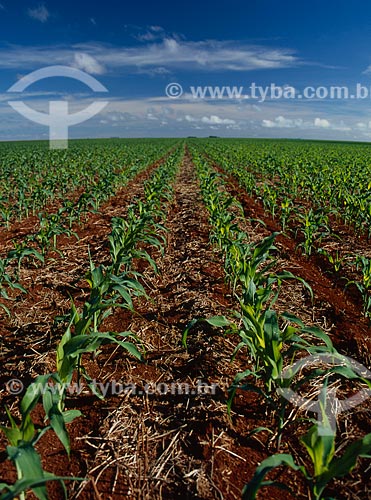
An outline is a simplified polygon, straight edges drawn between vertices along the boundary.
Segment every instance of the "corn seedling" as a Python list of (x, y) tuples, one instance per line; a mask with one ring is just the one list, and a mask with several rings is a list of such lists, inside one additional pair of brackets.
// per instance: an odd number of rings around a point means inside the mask
[(281, 208), (280, 217), (282, 229), (283, 232), (285, 232), (287, 227), (288, 222), (290, 218), (293, 208), (293, 204), (291, 199), (289, 198), (285, 198), (281, 203)]
[(325, 214), (320, 211), (315, 211), (312, 209), (308, 209), (310, 210), (303, 214), (299, 213), (299, 219), (302, 224), (299, 229), (303, 236), (305, 240), (298, 246), (302, 246), (306, 255), (309, 256), (311, 255), (313, 248), (315, 242), (320, 243), (323, 238), (331, 233), (328, 224), (328, 218)]
[(69, 237), (72, 235), (78, 239), (77, 234), (70, 230), (69, 228), (65, 227), (61, 221), (61, 214), (47, 214), (39, 213), (40, 228), (37, 233), (30, 237), (29, 236), (30, 241), (34, 241), (39, 247), (42, 255), (44, 258), (49, 250), (53, 250), (62, 256), (62, 254), (57, 247), (57, 236), (64, 234)]
[(17, 260), (18, 275), (21, 267), (22, 260), (25, 258), (32, 258), (38, 260), (44, 264), (44, 257), (35, 249), (27, 246), (26, 242), (17, 243), (16, 241), (13, 241), (14, 249), (10, 250), (7, 255), (6, 260), (7, 262), (11, 262), (13, 260)]
[(356, 264), (356, 268), (361, 270), (362, 276), (362, 281), (356, 281), (354, 280), (348, 281), (347, 286), (354, 284), (357, 288), (361, 295), (363, 303), (363, 312), (366, 318), (371, 318), (371, 296), (370, 292), (371, 288), (371, 260), (363, 256), (357, 256), (355, 264)]
[(331, 253), (325, 250), (326, 249), (319, 248), (318, 251), (319, 254), (324, 256), (327, 260), (333, 267), (334, 273), (338, 274), (341, 270), (343, 266), (345, 260), (345, 256), (341, 257), (338, 250), (334, 251), (336, 252)]
[[(0, 498), (13, 498), (12, 494), (19, 494), (21, 500), (25, 499), (25, 490), (31, 488), (36, 497), (42, 500), (47, 500), (46, 482), (50, 480), (56, 480), (60, 481), (67, 497), (63, 481), (80, 478), (70, 478), (58, 477), (43, 470), (40, 458), (35, 448), (38, 441), (49, 429), (53, 429), (55, 433), (65, 447), (68, 455), (70, 451), (68, 434), (65, 426), (81, 414), (76, 410), (60, 411), (56, 403), (59, 398), (52, 395), (51, 388), (47, 385), (51, 375), (45, 375), (37, 378), (27, 389), (20, 403), (21, 424), (17, 424), (10, 411), (6, 409), (10, 423), (10, 427), (0, 427), (6, 436), (10, 444), (7, 448), (8, 457), (16, 466), (18, 481), (13, 485), (0, 484), (1, 490), (7, 490)], [(42, 394), (46, 418), (50, 423), (41, 429), (36, 429), (31, 416), (31, 412), (39, 401)]]
[(321, 409), (321, 416), (302, 438), (301, 442), (306, 450), (312, 463), (312, 470), (308, 470), (304, 465), (298, 465), (291, 454), (279, 454), (273, 455), (264, 460), (257, 469), (251, 481), (244, 487), (242, 495), (243, 500), (254, 500), (259, 489), (264, 486), (276, 486), (288, 490), (287, 486), (275, 481), (264, 481), (265, 476), (273, 469), (277, 467), (285, 466), (303, 474), (309, 486), (310, 500), (321, 500), (326, 487), (332, 479), (344, 476), (352, 471), (356, 465), (358, 458), (371, 458), (371, 433), (348, 446), (340, 457), (335, 457), (335, 441), (336, 433), (334, 433), (326, 413), (326, 407), (328, 403), (327, 388), (324, 384), (319, 401)]
[(265, 183), (263, 186), (262, 195), (263, 204), (265, 209), (271, 213), (273, 220), (275, 217), (276, 210), (277, 204), (277, 191), (275, 187)]
[(13, 214), (13, 209), (10, 205), (6, 204), (2, 204), (1, 206), (0, 204), (0, 213), (7, 229), (9, 230), (10, 226), (10, 222)]
[[(18, 290), (23, 293), (27, 293), (25, 289), (10, 276), (6, 270), (8, 263), (8, 259), (0, 259), (0, 299), (13, 300), (9, 296), (7, 292), (7, 288), (11, 290)], [(0, 302), (0, 306), (10, 317), (10, 312), (6, 305)]]

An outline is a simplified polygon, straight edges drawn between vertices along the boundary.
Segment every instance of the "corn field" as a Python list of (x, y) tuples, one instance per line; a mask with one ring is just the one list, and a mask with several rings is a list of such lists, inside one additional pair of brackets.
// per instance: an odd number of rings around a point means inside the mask
[(371, 247), (371, 188), (370, 145), (364, 144), (277, 140), (191, 139), (111, 139), (70, 141), (69, 150), (49, 150), (46, 142), (0, 143), (0, 348), (2, 368), (0, 379), (0, 499), (184, 499), (370, 499), (371, 463)]

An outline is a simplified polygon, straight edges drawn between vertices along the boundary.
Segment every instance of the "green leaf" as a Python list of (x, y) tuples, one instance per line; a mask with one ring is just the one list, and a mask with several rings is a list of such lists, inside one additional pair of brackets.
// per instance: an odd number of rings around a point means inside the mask
[(65, 420), (64, 416), (59, 407), (63, 397), (64, 387), (57, 385), (51, 387), (47, 387), (43, 395), (43, 404), (46, 415), (49, 420), (51, 428), (52, 428), (56, 435), (63, 445), (68, 455), (70, 454), (70, 445), (69, 436), (65, 424)]
[(342, 457), (334, 459), (331, 464), (328, 471), (323, 474), (319, 479), (321, 483), (325, 482), (326, 483), (335, 477), (341, 477), (352, 471), (356, 464), (359, 457), (364, 458), (371, 458), (371, 432), (359, 440), (348, 446)]
[(62, 413), (65, 424), (69, 424), (73, 422), (75, 419), (82, 416), (82, 413), (78, 410), (67, 410)]
[(315, 478), (320, 476), (327, 471), (335, 452), (335, 434), (330, 435), (331, 428), (327, 428), (329, 432), (324, 435), (319, 435), (318, 431), (322, 426), (317, 423), (311, 427), (307, 433), (301, 438), (301, 441), (305, 447), (314, 465), (314, 476)]
[[(7, 453), (9, 457), (16, 465), (22, 476), (22, 479), (30, 480), (39, 479), (44, 479), (45, 477), (40, 458), (34, 447), (31, 444), (27, 443), (17, 447), (9, 446), (7, 448)], [(44, 483), (39, 486), (31, 488), (39, 500), (48, 500), (47, 491)]]
[(307, 333), (323, 341), (328, 349), (326, 352), (333, 353), (331, 352), (336, 352), (334, 349), (332, 342), (329, 336), (320, 329), (317, 327), (305, 327), (301, 329), (301, 333)]
[(194, 318), (187, 324), (186, 328), (183, 333), (182, 338), (182, 344), (187, 350), (187, 339), (189, 332), (196, 324), (200, 323), (205, 322), (213, 326), (223, 328), (231, 325), (231, 322), (224, 316), (215, 316), (208, 318)]
[[(7, 490), (0, 495), (0, 500), (13, 500), (17, 498), (22, 493), (29, 489), (33, 489), (45, 485), (47, 481), (60, 481), (64, 487), (63, 481), (82, 481), (86, 479), (84, 478), (75, 477), (69, 476), (65, 477), (61, 476), (56, 476), (48, 472), (44, 471), (44, 477), (40, 478), (34, 477), (36, 478), (21, 479), (17, 480), (13, 485), (9, 485), (5, 483), (0, 483), (0, 492)], [(67, 499), (67, 493), (64, 486), (65, 499)]]
[(99, 335), (104, 335), (103, 339), (107, 334), (107, 339), (119, 345), (128, 352), (139, 360), (143, 359), (142, 358), (142, 355), (133, 343), (124, 341), (121, 340), (116, 338), (116, 336), (122, 336), (126, 337), (129, 336), (133, 338), (137, 338), (131, 333), (133, 332), (123, 332), (119, 333), (101, 334)]
[(230, 325), (230, 321), (224, 316), (214, 316), (212, 317), (204, 320), (204, 321), (213, 326), (220, 327), (226, 327)]
[(302, 320), (296, 316), (288, 312), (285, 312), (281, 314), (281, 318), (285, 320), (295, 324), (303, 328), (305, 327), (305, 326)]
[(306, 475), (305, 467), (296, 465), (291, 454), (278, 454), (269, 457), (262, 462), (260, 466), (256, 469), (255, 473), (251, 481), (243, 487), (242, 496), (242, 500), (254, 500), (259, 489), (263, 486), (277, 486), (277, 483), (269, 481), (264, 483), (264, 477), (274, 468), (282, 466), (287, 466), (296, 471), (300, 471)]
[(183, 333), (182, 338), (182, 344), (185, 349), (187, 349), (187, 339), (189, 331), (193, 328), (193, 326), (197, 324), (200, 320), (201, 319), (196, 319), (194, 318), (188, 323)]
[(20, 442), (22, 438), (22, 434), (18, 428), (9, 428), (4, 426), (0, 426), (0, 430), (3, 431), (10, 444), (13, 446), (17, 446), (19, 442)]
[(48, 415), (50, 421), (50, 425), (57, 436), (63, 445), (68, 455), (70, 455), (70, 442), (68, 433), (65, 424), (64, 416), (57, 407), (58, 406), (54, 405), (52, 411)]
[(311, 287), (304, 279), (300, 277), (295, 275), (288, 271), (284, 271), (276, 274), (276, 276), (279, 280), (292, 279), (299, 281), (309, 292), (311, 297), (312, 302), (314, 300), (314, 296), (313, 291)]
[(2, 303), (0, 303), (0, 308), (2, 308), (9, 317), (10, 319), (11, 315), (10, 310)]
[(28, 386), (26, 392), (21, 401), (20, 405), (20, 409), (22, 416), (29, 414), (34, 408), (38, 402), (43, 392), (43, 390), (47, 385), (50, 378), (53, 377), (53, 374), (47, 374), (45, 375), (41, 375), (36, 378), (35, 381)]

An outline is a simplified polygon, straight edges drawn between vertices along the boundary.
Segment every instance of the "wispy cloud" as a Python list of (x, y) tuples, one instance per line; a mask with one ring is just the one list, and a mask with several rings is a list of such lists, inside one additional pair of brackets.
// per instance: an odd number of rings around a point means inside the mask
[(138, 41), (143, 42), (156, 42), (161, 41), (167, 38), (184, 39), (185, 36), (166, 31), (162, 26), (156, 25), (150, 25), (142, 26), (131, 24), (125, 24), (124, 28), (128, 35)]
[(162, 40), (167, 37), (166, 32), (161, 26), (149, 26), (137, 33), (138, 34), (133, 35), (135, 39), (145, 42), (152, 42), (160, 40)]
[(99, 75), (105, 73), (105, 69), (103, 65), (98, 62), (95, 58), (88, 54), (80, 52), (75, 54), (73, 66), (81, 70), (91, 74), (95, 74)]
[(297, 57), (289, 49), (279, 49), (260, 46), (247, 46), (233, 41), (181, 41), (174, 38), (166, 38), (160, 43), (156, 43), (130, 48), (122, 48), (91, 46), (89, 50), (94, 50), (97, 58), (101, 58), (106, 64), (115, 67), (124, 66), (151, 67), (159, 65), (175, 69), (197, 69), (206, 71), (227, 70), (243, 71), (253, 69), (276, 68), (295, 66), (298, 62)]
[[(220, 116), (216, 115), (197, 117), (188, 114), (184, 116), (184, 120), (187, 122), (192, 123), (198, 123), (196, 122), (202, 123), (208, 125), (235, 125), (237, 121), (227, 118), (221, 118)], [(178, 120), (182, 122), (182, 119)]]
[(291, 49), (273, 48), (255, 45), (245, 45), (238, 42), (209, 40), (205, 41), (185, 41), (167, 38), (161, 42), (144, 44), (133, 47), (121, 47), (96, 43), (76, 44), (68, 47), (64, 46), (46, 47), (42, 46), (30, 47), (14, 46), (0, 50), (0, 68), (33, 68), (37, 66), (50, 64), (51, 59), (55, 64), (73, 64), (76, 59), (76, 54), (81, 53), (91, 57), (100, 65), (112, 71), (123, 69), (139, 72), (161, 67), (163, 72), (168, 70), (235, 71), (245, 71), (259, 69), (273, 69), (297, 66), (302, 63)]
[(49, 19), (50, 15), (50, 13), (44, 4), (42, 4), (34, 8), (29, 8), (27, 12), (29, 16), (31, 18), (41, 22), (44, 23)]
[(1, 3), (0, 4), (0, 10), (5, 10), (5, 6)]
[[(348, 132), (352, 130), (352, 126), (346, 125), (343, 120), (336, 123), (327, 119), (323, 118), (316, 117), (311, 120), (304, 120), (301, 118), (287, 118), (281, 115), (273, 119), (263, 119), (261, 123), (263, 128), (276, 128), (283, 129), (294, 128), (304, 130), (316, 129), (320, 129), (336, 131)], [(359, 124), (354, 127), (360, 129)]]

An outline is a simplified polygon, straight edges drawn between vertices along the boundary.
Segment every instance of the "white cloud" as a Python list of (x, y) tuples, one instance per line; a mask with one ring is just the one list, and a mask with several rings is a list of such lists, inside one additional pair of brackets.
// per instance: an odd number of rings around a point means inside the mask
[(33, 8), (29, 8), (27, 12), (28, 12), (29, 17), (30, 17), (43, 23), (47, 21), (50, 16), (50, 14), (47, 8), (42, 4), (37, 7)]
[(213, 125), (234, 125), (236, 122), (234, 120), (228, 119), (223, 119), (216, 115), (212, 115), (209, 117), (206, 116), (202, 117), (201, 122), (206, 124)]
[(74, 59), (74, 67), (88, 73), (95, 74), (99, 75), (104, 73), (105, 69), (103, 65), (98, 62), (95, 58), (88, 54), (84, 53), (76, 53)]
[(369, 123), (361, 122), (356, 123), (356, 128), (362, 130), (366, 130), (371, 128), (371, 121), (367, 122)]
[(184, 119), (189, 122), (197, 122), (198, 120), (192, 116), (190, 115), (185, 115)]
[(141, 26), (133, 24), (125, 24), (124, 28), (128, 33), (131, 37), (141, 42), (153, 42), (165, 39), (170, 37), (179, 38), (183, 38), (181, 36), (167, 32), (164, 28), (158, 25), (153, 25)]
[(266, 119), (262, 120), (262, 126), (268, 128), (274, 128), (276, 126), (274, 121)]
[(162, 32), (165, 30), (160, 26), (156, 25), (152, 25), (151, 27), (150, 25), (150, 29), (154, 32)]
[[(236, 125), (236, 121), (231, 119), (226, 118), (222, 118), (216, 115), (204, 116), (200, 118), (192, 116), (193, 115), (187, 114), (184, 116), (184, 120), (190, 123), (200, 123), (212, 126), (209, 128), (213, 128), (213, 126), (224, 125)], [(180, 116), (177, 121), (181, 121), (183, 120)]]
[[(302, 118), (287, 118), (281, 115), (273, 119), (263, 119), (261, 123), (262, 127), (267, 128), (295, 128), (303, 130), (324, 129), (334, 131), (340, 131), (347, 132), (352, 130), (352, 126), (346, 125), (343, 119), (336, 123), (332, 123), (326, 119), (317, 117), (310, 119), (303, 120)], [(352, 125), (357, 129), (363, 129), (364, 127), (362, 123)]]
[[(224, 103), (195, 102), (160, 100), (159, 96), (133, 99), (123, 99), (122, 97), (106, 96), (110, 103), (98, 116), (80, 126), (71, 128), (71, 137), (84, 136), (88, 137), (121, 135), (135, 137), (164, 135), (183, 137), (187, 135), (209, 135), (213, 129), (217, 135), (236, 137), (277, 137), (317, 139), (360, 140), (371, 141), (371, 128), (366, 117), (367, 113), (358, 113), (351, 117), (346, 114), (339, 116), (339, 114), (329, 115), (327, 111), (320, 115), (318, 110), (302, 109), (299, 115), (298, 109), (276, 108), (279, 106), (265, 107), (259, 113), (249, 110), (249, 114), (242, 117), (238, 106), (231, 106)], [(30, 123), (9, 107), (2, 105), (0, 109), (0, 132), (3, 139), (25, 138), (34, 139), (46, 134), (45, 128)], [(72, 114), (91, 104), (97, 98), (87, 93), (67, 95), (69, 102), (69, 112)], [(21, 96), (28, 99), (32, 98), (31, 106), (41, 112), (48, 112), (48, 101), (55, 96), (46, 94)], [(315, 128), (314, 121), (317, 116), (326, 116), (330, 124), (329, 128)], [(9, 99), (9, 94), (0, 94), (0, 101)], [(366, 124), (366, 128), (357, 128), (358, 123)], [(262, 124), (262, 115), (266, 120), (266, 129)], [(216, 123), (204, 123), (204, 117)], [(227, 124), (226, 121), (233, 121), (235, 124)]]
[(314, 126), (316, 127), (325, 128), (330, 128), (330, 123), (327, 119), (315, 118), (314, 122)]
[(134, 36), (137, 40), (145, 42), (151, 42), (164, 39), (166, 37), (166, 33), (164, 29), (160, 26), (150, 26), (142, 32), (135, 35)]
[(0, 10), (5, 10), (5, 6), (1, 3), (0, 4)]
[(348, 125), (347, 126), (343, 120), (341, 120), (339, 124), (335, 124), (330, 127), (334, 130), (341, 131), (351, 131), (352, 129), (352, 127)]
[(366, 127), (368, 127), (366, 123), (361, 122), (357, 122), (359, 123), (355, 123), (357, 124), (355, 125), (357, 129), (364, 130), (368, 128)]
[(283, 117), (284, 116), (279, 116), (274, 119), (275, 120), (266, 119), (262, 120), (262, 126), (266, 128), (290, 128), (301, 127), (305, 124), (301, 118), (292, 119)]
[[(113, 70), (132, 68), (136, 72), (158, 67), (169, 69), (216, 71), (223, 70), (245, 71), (257, 69), (280, 68), (297, 66), (301, 63), (291, 50), (248, 45), (232, 41), (219, 41), (211, 40), (194, 42), (167, 38), (158, 43), (147, 43), (132, 47), (120, 47), (97, 43), (76, 44), (71, 46), (56, 46), (52, 47), (40, 46), (31, 47), (15, 46), (0, 50), (0, 68), (32, 68), (38, 65), (49, 64), (52, 59), (56, 64), (70, 64), (74, 59), (74, 54), (80, 51), (94, 58), (101, 65)], [(44, 23), (48, 19), (49, 13), (42, 15), (42, 11), (36, 18)]]

